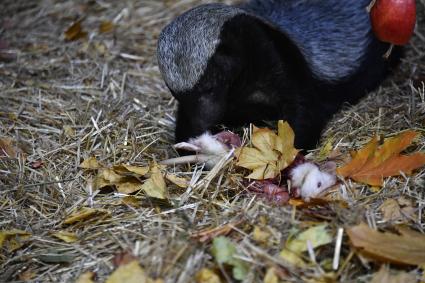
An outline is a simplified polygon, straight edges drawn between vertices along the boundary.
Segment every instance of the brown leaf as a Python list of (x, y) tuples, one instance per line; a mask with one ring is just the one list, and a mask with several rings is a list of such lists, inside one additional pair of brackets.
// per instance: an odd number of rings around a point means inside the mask
[(104, 33), (111, 32), (114, 28), (114, 24), (112, 22), (108, 21), (104, 21), (100, 23), (99, 27), (99, 31), (100, 33)]
[(393, 221), (402, 220), (406, 217), (410, 219), (414, 219), (415, 218), (414, 214), (415, 210), (412, 206), (412, 202), (407, 200), (407, 199), (402, 197), (396, 200), (392, 199), (388, 199), (384, 201), (384, 202), (379, 208), (383, 215), (382, 220), (386, 222), (389, 221)]
[(82, 20), (79, 20), (71, 25), (65, 32), (64, 34), (65, 40), (70, 41), (74, 41), (83, 38), (87, 37), (87, 32), (83, 31), (81, 24)]
[(192, 238), (196, 238), (197, 239), (201, 242), (206, 242), (211, 240), (219, 236), (224, 236), (228, 234), (236, 227), (242, 223), (243, 223), (243, 220), (238, 220), (238, 221), (226, 224), (212, 228), (203, 229), (203, 230), (196, 232), (191, 235)]
[(105, 167), (97, 161), (96, 157), (91, 157), (87, 159), (86, 159), (81, 163), (79, 167), (84, 168), (82, 169), (87, 169), (94, 170), (99, 169), (103, 167)]
[(413, 265), (422, 266), (425, 262), (425, 235), (415, 231), (407, 229), (399, 230), (399, 234), (387, 232), (380, 232), (370, 228), (366, 224), (362, 223), (346, 230), (353, 246), (360, 249), (361, 252), (368, 256), (380, 261), (405, 265)]
[(5, 138), (0, 138), (0, 157), (4, 156), (12, 158), (17, 158), (20, 151), (20, 150), (16, 145), (15, 141), (10, 138), (4, 137)]
[(398, 176), (402, 173), (409, 174), (414, 170), (421, 167), (425, 164), (425, 153), (417, 153), (410, 155), (400, 155), (401, 151), (408, 147), (416, 136), (418, 134), (413, 131), (407, 131), (395, 137), (387, 139), (382, 146), (377, 147), (377, 138), (375, 137), (362, 149), (355, 154), (351, 162), (342, 167), (337, 169), (338, 174), (345, 177), (349, 177), (356, 181), (375, 186), (382, 186), (383, 178), (393, 176)]
[(118, 182), (115, 184), (118, 192), (124, 194), (130, 194), (141, 190), (142, 189), (142, 185), (140, 181), (136, 178), (131, 177), (127, 177)]
[(73, 224), (77, 222), (80, 222), (85, 221), (91, 219), (95, 217), (109, 217), (111, 213), (108, 210), (104, 209), (97, 209), (84, 207), (79, 210), (74, 212), (66, 218), (63, 222), (63, 224)]
[(124, 175), (128, 175), (145, 176), (150, 170), (149, 166), (145, 166), (141, 167), (139, 166), (135, 166), (123, 164), (119, 165), (117, 165), (113, 166), (113, 170), (118, 174)]
[(28, 269), (24, 271), (20, 273), (19, 273), (18, 277), (20, 281), (26, 282), (31, 281), (37, 274), (36, 272), (31, 269)]
[(382, 265), (379, 271), (373, 275), (373, 277), (370, 283), (415, 283), (417, 282), (416, 277), (415, 275), (401, 271), (396, 273), (395, 272), (391, 273), (389, 268), (384, 265)]
[(190, 182), (190, 181), (185, 178), (176, 176), (175, 174), (171, 174), (169, 173), (165, 176), (168, 181), (169, 181), (181, 188), (187, 188), (189, 186)]
[(151, 171), (151, 177), (142, 185), (141, 189), (143, 189), (148, 196), (151, 197), (161, 199), (166, 199), (166, 184), (162, 173), (158, 165), (156, 165), (156, 164), (152, 166)]
[(142, 207), (139, 199), (134, 196), (127, 196), (122, 199), (122, 203), (133, 207), (136, 208)]

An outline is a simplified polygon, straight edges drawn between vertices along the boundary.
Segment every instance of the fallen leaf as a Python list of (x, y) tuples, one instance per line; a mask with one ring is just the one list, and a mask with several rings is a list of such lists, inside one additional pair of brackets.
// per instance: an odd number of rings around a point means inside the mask
[(264, 244), (268, 242), (270, 237), (271, 237), (271, 233), (267, 231), (266, 231), (258, 226), (255, 226), (253, 232), (253, 239), (257, 242)]
[(221, 283), (220, 277), (214, 272), (212, 270), (205, 268), (204, 268), (197, 272), (195, 279), (196, 283)]
[(266, 271), (266, 274), (263, 280), (263, 283), (279, 283), (279, 278), (276, 273), (274, 267), (270, 268)]
[(114, 28), (114, 24), (112, 22), (108, 21), (104, 21), (100, 23), (99, 27), (99, 31), (100, 33), (104, 33), (111, 32)]
[(72, 243), (78, 241), (78, 236), (74, 233), (66, 231), (61, 231), (54, 233), (51, 235), (67, 243)]
[(136, 178), (131, 177), (127, 177), (122, 179), (121, 178), (120, 182), (115, 183), (116, 187), (118, 192), (124, 194), (130, 194), (139, 191), (143, 188), (142, 183)]
[(65, 136), (69, 138), (73, 138), (75, 135), (75, 129), (72, 127), (68, 125), (64, 125), (63, 129)]
[(394, 199), (389, 199), (385, 200), (383, 204), (379, 208), (383, 215), (382, 220), (386, 222), (389, 221), (397, 221), (406, 219), (416, 220), (415, 209), (414, 207), (412, 207), (413, 203), (409, 200), (403, 197), (401, 197), (396, 200)]
[(333, 149), (333, 144), (334, 140), (331, 136), (326, 142), (320, 149), (317, 155), (317, 161), (323, 161), (327, 159), (331, 153)]
[(279, 175), (281, 171), (290, 165), (294, 160), (298, 152), (294, 147), (294, 133), (287, 122), (279, 121), (278, 124), (278, 136), (272, 130), (265, 128), (262, 129), (254, 127), (253, 131), (252, 140), (253, 147), (243, 147), (238, 149), (235, 153), (238, 159), (236, 165), (253, 171), (247, 178), (260, 180), (273, 178)]
[(190, 182), (190, 181), (185, 178), (181, 177), (179, 177), (174, 174), (167, 173), (165, 177), (169, 181), (181, 188), (186, 188), (189, 186)]
[(86, 272), (82, 274), (81, 274), (77, 280), (76, 279), (75, 283), (94, 283), (93, 278), (94, 280), (95, 273), (93, 272)]
[(382, 220), (386, 222), (389, 221), (393, 221), (398, 220), (402, 218), (401, 209), (397, 201), (393, 199), (388, 199), (384, 201), (384, 202), (379, 208), (383, 215)]
[(337, 173), (344, 177), (348, 177), (356, 181), (374, 186), (382, 186), (384, 177), (397, 176), (402, 172), (409, 175), (414, 170), (421, 167), (425, 164), (425, 153), (416, 153), (409, 155), (400, 155), (400, 152), (407, 148), (412, 142), (417, 135), (417, 133), (413, 131), (406, 131), (395, 137), (386, 139), (383, 145), (378, 147), (377, 137), (375, 137), (362, 149), (355, 153), (351, 162), (342, 167), (337, 169)]
[(83, 38), (87, 37), (87, 32), (85, 32), (82, 28), (81, 24), (81, 20), (75, 22), (66, 30), (64, 34), (65, 40), (70, 41), (74, 41)]
[(108, 277), (105, 283), (124, 283), (122, 282), (129, 283), (158, 283), (163, 281), (159, 279), (154, 280), (149, 277), (145, 272), (143, 268), (141, 268), (139, 264), (136, 260), (124, 265), (120, 266)]
[(139, 199), (134, 196), (127, 196), (122, 199), (122, 203), (133, 207), (136, 208), (142, 207)]
[(213, 243), (211, 250), (214, 257), (217, 263), (221, 265), (224, 264), (230, 265), (232, 268), (232, 273), (234, 278), (238, 280), (244, 280), (248, 272), (248, 267), (246, 263), (239, 259), (234, 256), (237, 254), (236, 250), (236, 246), (232, 242), (232, 241), (225, 237), (220, 237), (214, 238)]
[(110, 185), (114, 185), (121, 182), (126, 177), (116, 173), (114, 170), (108, 168), (101, 170), (101, 171), (99, 175), (100, 176)]
[(297, 236), (293, 239), (289, 239), (286, 244), (280, 255), (284, 260), (296, 266), (302, 267), (306, 263), (302, 260), (301, 255), (302, 253), (308, 250), (307, 240), (308, 242), (309, 240), (313, 248), (314, 248), (328, 244), (332, 242), (332, 238), (327, 230), (328, 224), (323, 224), (314, 226), (302, 232)]
[(166, 199), (166, 184), (162, 173), (158, 165), (156, 165), (156, 164), (152, 166), (151, 171), (151, 177), (142, 185), (141, 189), (150, 197), (161, 199)]
[(91, 157), (87, 159), (86, 159), (81, 163), (79, 167), (85, 169), (95, 170), (98, 169), (105, 167), (99, 163), (95, 157)]
[(403, 271), (395, 272), (390, 272), (390, 270), (387, 266), (383, 265), (382, 265), (380, 269), (377, 273), (374, 273), (373, 277), (370, 283), (417, 283), (416, 276), (410, 273), (407, 273)]
[(201, 242), (205, 242), (210, 240), (219, 236), (223, 236), (229, 234), (236, 227), (242, 223), (243, 223), (243, 220), (239, 220), (234, 222), (232, 222), (224, 225), (216, 226), (218, 227), (204, 229), (200, 231), (196, 232), (192, 234), (192, 238), (197, 238)]
[(14, 143), (15, 142), (11, 139), (6, 137), (2, 138), (0, 138), (0, 156), (4, 156), (12, 158), (17, 158), (19, 150)]
[(103, 217), (108, 217), (111, 215), (110, 211), (109, 211), (105, 209), (97, 209), (84, 207), (79, 210), (74, 212), (66, 218), (63, 222), (63, 224), (73, 224), (77, 222), (87, 221), (96, 217), (100, 217), (105, 218)]
[(360, 249), (360, 252), (370, 257), (380, 261), (406, 265), (415, 265), (420, 266), (425, 264), (425, 235), (409, 229), (399, 229), (399, 234), (388, 232), (380, 232), (370, 228), (366, 224), (362, 223), (347, 230), (347, 233), (354, 247)]
[(306, 283), (339, 283), (338, 276), (336, 273), (332, 272), (327, 272), (329, 273), (320, 273), (316, 275), (312, 278), (303, 278), (303, 281)]
[[(10, 242), (16, 241), (19, 242), (24, 241), (31, 237), (31, 233), (22, 230), (14, 229), (12, 230), (4, 230), (0, 231), (0, 248), (2, 248), (5, 243), (9, 241)], [(9, 251), (10, 249), (15, 250), (14, 246), (15, 244), (14, 243), (9, 243)], [(10, 244), (12, 244), (12, 246), (10, 246)]]
[(139, 167), (141, 166), (135, 166), (131, 165), (121, 164), (122, 165), (117, 165), (113, 166), (113, 170), (117, 173), (121, 175), (135, 175), (139, 177), (141, 176), (145, 176), (150, 171), (150, 167), (149, 166), (145, 166)]
[(20, 281), (24, 281), (25, 282), (31, 281), (37, 274), (36, 272), (31, 269), (28, 269), (24, 271), (20, 273), (19, 273), (18, 277)]

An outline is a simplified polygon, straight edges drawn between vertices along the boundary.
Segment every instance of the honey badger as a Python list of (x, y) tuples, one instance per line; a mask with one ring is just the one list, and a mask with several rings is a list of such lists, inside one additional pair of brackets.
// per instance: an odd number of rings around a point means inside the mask
[(182, 14), (164, 28), (158, 40), (157, 55), (159, 67), (165, 82), (172, 94), (179, 101), (175, 134), (177, 143), (215, 129), (217, 125), (237, 126), (264, 120), (287, 120), (294, 129), (296, 136), (295, 144), (298, 148), (309, 149), (315, 146), (326, 123), (344, 102), (353, 103), (378, 86), (388, 73), (390, 67), (399, 60), (400, 50), (396, 49), (388, 61), (382, 57), (389, 45), (374, 38), (366, 8), (371, 0), (253, 0), (239, 5), (209, 4), (198, 6)]

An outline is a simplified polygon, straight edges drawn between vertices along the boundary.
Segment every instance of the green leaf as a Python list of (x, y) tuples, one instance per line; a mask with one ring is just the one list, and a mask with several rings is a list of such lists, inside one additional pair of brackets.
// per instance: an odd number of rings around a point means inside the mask
[(232, 273), (234, 278), (238, 280), (244, 280), (248, 272), (248, 267), (246, 263), (239, 259), (235, 257), (237, 250), (235, 245), (228, 238), (224, 237), (218, 237), (213, 240), (212, 253), (217, 263), (222, 264), (226, 264), (232, 266)]
[(299, 234), (296, 238), (288, 240), (284, 249), (281, 251), (280, 256), (288, 262), (300, 267), (304, 266), (305, 264), (301, 257), (302, 252), (308, 251), (307, 242), (310, 241), (313, 248), (328, 244), (332, 242), (332, 238), (327, 229), (328, 224), (322, 224), (310, 228), (306, 230)]

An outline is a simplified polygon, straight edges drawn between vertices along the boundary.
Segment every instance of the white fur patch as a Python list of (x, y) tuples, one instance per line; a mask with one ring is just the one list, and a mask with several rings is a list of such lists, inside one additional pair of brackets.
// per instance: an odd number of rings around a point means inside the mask
[(301, 194), (302, 198), (307, 200), (313, 198), (317, 196), (325, 190), (332, 186), (336, 183), (336, 179), (335, 175), (326, 172), (322, 172), (315, 164), (308, 162), (300, 165), (291, 170), (290, 176), (291, 175), (292, 186), (300, 189)]
[(221, 160), (225, 155), (229, 153), (229, 149), (226, 145), (219, 141), (212, 135), (208, 132), (205, 133), (198, 137), (189, 139), (189, 142), (182, 142), (173, 146), (178, 149), (182, 149), (196, 152), (197, 154), (204, 155), (205, 164), (207, 168), (211, 168)]

